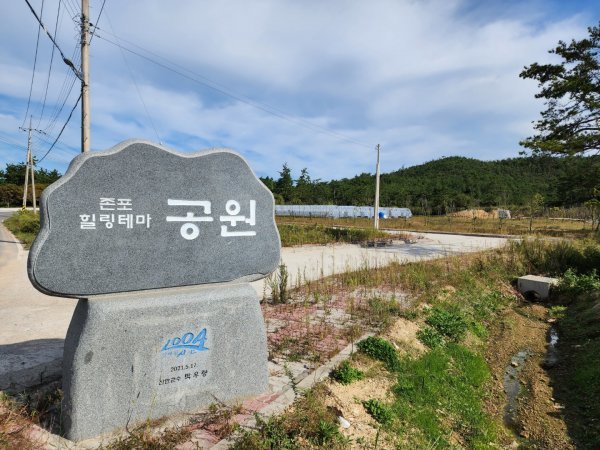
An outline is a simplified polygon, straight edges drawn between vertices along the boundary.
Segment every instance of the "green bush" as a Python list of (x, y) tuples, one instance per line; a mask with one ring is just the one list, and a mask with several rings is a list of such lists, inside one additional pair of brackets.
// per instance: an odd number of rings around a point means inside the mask
[(595, 268), (588, 274), (578, 274), (571, 269), (568, 269), (560, 279), (558, 287), (561, 292), (566, 292), (574, 294), (589, 292), (600, 290), (600, 278), (597, 274)]
[(527, 239), (520, 242), (512, 242), (510, 248), (519, 259), (515, 261), (515, 268), (518, 272), (543, 273), (559, 277), (568, 267), (581, 274), (588, 273), (594, 269), (600, 267), (600, 242), (593, 240), (549, 242), (545, 241)]
[(371, 336), (357, 343), (358, 349), (365, 354), (373, 358), (383, 362), (388, 370), (393, 371), (397, 370), (399, 366), (399, 359), (395, 349), (391, 343), (382, 338)]
[(456, 342), (460, 342), (463, 338), (469, 325), (458, 308), (451, 306), (447, 306), (445, 307), (435, 307), (430, 311), (426, 321), (426, 323), (435, 329), (439, 333), (451, 341)]
[(4, 225), (27, 247), (29, 247), (39, 232), (40, 226), (40, 220), (38, 215), (29, 210), (21, 210), (14, 213), (14, 214), (4, 221)]
[(384, 404), (380, 401), (376, 399), (370, 399), (372, 400), (363, 401), (362, 403), (366, 411), (379, 423), (383, 425), (389, 424), (393, 419), (394, 415), (390, 407)]
[(417, 332), (417, 338), (425, 345), (430, 348), (435, 348), (444, 345), (445, 341), (443, 336), (434, 328), (427, 326)]
[(22, 210), (15, 212), (12, 216), (5, 220), (5, 223), (10, 230), (15, 233), (21, 232), (26, 233), (35, 233), (39, 232), (40, 222), (39, 215), (35, 214), (31, 211), (27, 210)]
[(349, 362), (345, 360), (336, 368), (331, 372), (331, 378), (338, 382), (342, 384), (347, 385), (354, 381), (364, 379), (364, 373), (358, 369), (352, 367)]

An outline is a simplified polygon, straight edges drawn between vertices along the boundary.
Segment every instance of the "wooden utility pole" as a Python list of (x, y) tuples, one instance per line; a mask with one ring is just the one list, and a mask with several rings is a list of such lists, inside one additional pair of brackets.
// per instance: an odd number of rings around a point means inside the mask
[(377, 152), (376, 175), (375, 199), (374, 216), (374, 228), (378, 230), (379, 228), (379, 201), (380, 179), (380, 146), (378, 143), (376, 147)]
[[(22, 208), (25, 209), (26, 205), (28, 191), (29, 175), (29, 170), (31, 142), (31, 117), (30, 119), (30, 126), (28, 130), (28, 142), (25, 167), (26, 169), (24, 187), (23, 201)], [(35, 197), (35, 191), (34, 194)]]
[(36, 197), (35, 181), (34, 174), (34, 165), (33, 156), (31, 150), (29, 152), (29, 161), (31, 174), (32, 192), (32, 196), (33, 210), (34, 214), (37, 212)]
[(28, 128), (24, 128), (20, 127), (21, 131), (28, 131), (28, 140), (26, 160), (26, 168), (24, 188), (23, 203), (23, 208), (25, 208), (27, 199), (28, 192), (29, 178), (29, 173), (31, 170), (32, 197), (32, 201), (34, 213), (35, 213), (37, 209), (36, 198), (35, 183), (34, 174), (34, 164), (32, 152), (32, 142), (31, 138), (32, 130), (42, 134), (46, 134), (43, 131), (32, 128), (32, 118), (30, 115), (30, 122)]
[(81, 108), (82, 118), (82, 136), (81, 134), (82, 153), (90, 152), (90, 130), (89, 97), (89, 16), (89, 0), (82, 0), (81, 13), (81, 84), (82, 104)]

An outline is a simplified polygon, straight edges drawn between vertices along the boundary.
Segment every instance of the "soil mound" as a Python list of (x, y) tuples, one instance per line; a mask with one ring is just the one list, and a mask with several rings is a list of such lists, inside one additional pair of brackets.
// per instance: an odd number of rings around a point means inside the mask
[(464, 210), (453, 213), (447, 214), (452, 217), (469, 218), (476, 218), (483, 219), (498, 218), (498, 212), (499, 211), (495, 210), (489, 213), (481, 209), (471, 209), (467, 210)]

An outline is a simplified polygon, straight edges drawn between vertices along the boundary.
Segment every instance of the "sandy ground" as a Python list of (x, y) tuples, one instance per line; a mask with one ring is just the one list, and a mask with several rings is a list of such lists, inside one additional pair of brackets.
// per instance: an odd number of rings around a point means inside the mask
[[(478, 251), (503, 245), (507, 239), (499, 238), (450, 235), (445, 234), (421, 234), (422, 238), (413, 244), (399, 243), (388, 248), (366, 249), (356, 245), (305, 246), (282, 249), (281, 258), (289, 273), (289, 286), (293, 287), (306, 281), (367, 266), (372, 267), (386, 265), (393, 261), (404, 262), (436, 258), (458, 253)], [(28, 252), (23, 250), (4, 226), (0, 225), (0, 316), (2, 320), (0, 331), (0, 346), (15, 343), (43, 339), (64, 339), (77, 300), (48, 296), (37, 291), (31, 284), (27, 276), (27, 262)], [(268, 291), (268, 282), (261, 280), (252, 284), (260, 298)], [(8, 216), (1, 213), (0, 218)]]

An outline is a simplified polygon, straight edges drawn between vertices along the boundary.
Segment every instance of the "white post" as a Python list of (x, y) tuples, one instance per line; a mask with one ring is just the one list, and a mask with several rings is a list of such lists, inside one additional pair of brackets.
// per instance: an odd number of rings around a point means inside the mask
[(376, 147), (377, 152), (376, 175), (375, 201), (374, 214), (374, 228), (378, 230), (379, 228), (379, 201), (380, 179), (380, 146), (378, 143)]

